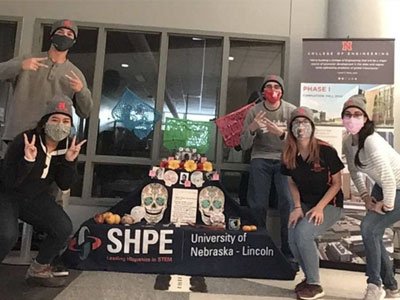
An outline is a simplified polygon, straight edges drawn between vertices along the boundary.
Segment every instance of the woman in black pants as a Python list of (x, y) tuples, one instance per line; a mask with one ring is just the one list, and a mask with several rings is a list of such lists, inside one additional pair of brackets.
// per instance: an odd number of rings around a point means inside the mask
[(0, 263), (12, 248), (17, 240), (19, 234), (18, 227), (18, 218), (40, 230), (48, 234), (41, 244), (38, 255), (29, 268), (26, 274), (27, 283), (53, 287), (65, 284), (65, 280), (54, 276), (50, 264), (53, 260), (66, 245), (69, 237), (72, 232), (72, 222), (61, 206), (56, 203), (51, 191), (51, 186), (54, 181), (61, 190), (68, 190), (77, 176), (76, 169), (77, 160), (81, 147), (86, 141), (76, 143), (76, 138), (69, 139), (72, 123), (72, 101), (66, 96), (55, 96), (48, 104), (45, 114), (38, 123), (35, 129), (26, 131), (17, 136), (9, 146), (5, 157), (3, 169), (3, 181), (5, 188), (5, 192), (0, 199)]

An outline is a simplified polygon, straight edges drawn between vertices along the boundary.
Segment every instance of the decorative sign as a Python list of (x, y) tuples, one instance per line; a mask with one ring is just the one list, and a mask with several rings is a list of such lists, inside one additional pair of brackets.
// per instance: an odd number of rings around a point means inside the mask
[(223, 138), (225, 145), (232, 148), (236, 146), (240, 145), (240, 136), (243, 126), (244, 120), (249, 109), (255, 105), (254, 102), (239, 108), (239, 109), (217, 119), (215, 122)]
[(83, 270), (115, 271), (124, 272), (168, 274), (181, 274), (220, 277), (261, 278), (290, 280), (294, 279), (296, 272), (291, 268), (290, 264), (274, 244), (266, 231), (260, 232), (253, 232), (194, 229), (188, 228), (143, 228), (132, 226), (117, 225), (113, 226), (96, 224), (92, 221), (84, 224), (70, 241), (69, 246), (63, 255), (63, 259), (67, 266)]
[(210, 141), (211, 127), (214, 123), (208, 122), (187, 120), (183, 119), (171, 118), (166, 118), (165, 128), (164, 135), (164, 147), (170, 150), (175, 150), (181, 148), (196, 148), (199, 153), (206, 153), (209, 147)]
[[(366, 113), (379, 129), (379, 133), (390, 142), (394, 119), (394, 39), (303, 39), (303, 68), (300, 104), (313, 110), (313, 118), (316, 125), (315, 136), (334, 146), (341, 157), (343, 137), (347, 135), (342, 123), (341, 113), (343, 105), (352, 95), (361, 94), (365, 96), (366, 102)], [(344, 168), (342, 176), (342, 189), (345, 196), (343, 217), (324, 234), (319, 237), (317, 244), (322, 265), (338, 268), (353, 269), (365, 264), (365, 251), (360, 233), (360, 221), (365, 215), (365, 206), (362, 200), (350, 178), (348, 171)], [(382, 244), (388, 249), (393, 248), (392, 235), (385, 233)]]
[(174, 188), (172, 191), (171, 214), (171, 223), (189, 223), (194, 224), (196, 223), (197, 205), (198, 189), (188, 189)]
[(394, 84), (394, 39), (349, 39), (345, 40), (339, 39), (303, 39), (303, 66), (302, 81), (309, 83), (351, 83), (374, 84)]

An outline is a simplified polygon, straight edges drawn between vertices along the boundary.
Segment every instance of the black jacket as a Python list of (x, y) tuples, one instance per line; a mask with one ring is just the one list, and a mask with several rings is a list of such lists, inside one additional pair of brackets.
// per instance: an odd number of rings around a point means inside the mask
[[(69, 140), (65, 139), (59, 143), (57, 149), (51, 153), (47, 155), (44, 144), (44, 136), (40, 136), (36, 135), (37, 156), (34, 162), (27, 161), (24, 157), (24, 148), (25, 146), (23, 133), (20, 133), (9, 145), (5, 157), (3, 165), (3, 181), (6, 194), (12, 194), (15, 196), (32, 199), (43, 193), (49, 193), (51, 184), (55, 181), (61, 190), (65, 190), (69, 189), (74, 181), (77, 177), (76, 165), (77, 161), (70, 162), (65, 159), (65, 154), (69, 146)], [(31, 141), (35, 130), (30, 130), (25, 132), (29, 141)]]

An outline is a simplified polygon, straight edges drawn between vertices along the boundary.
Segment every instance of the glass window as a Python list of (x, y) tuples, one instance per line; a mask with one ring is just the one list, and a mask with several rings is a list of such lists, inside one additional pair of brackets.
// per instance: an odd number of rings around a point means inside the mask
[(157, 89), (158, 70), (159, 62), (160, 34), (155, 34), (115, 31), (108, 31), (107, 37), (102, 89), (101, 103), (99, 117), (99, 128), (97, 148), (97, 154), (120, 156), (150, 157), (154, 127), (154, 123), (161, 115), (155, 111), (155, 101)]
[(2, 62), (6, 61), (14, 57), (15, 42), (17, 26), (17, 22), (7, 21), (1, 21), (0, 19), (0, 62)]
[[(267, 75), (272, 74), (280, 75), (283, 68), (284, 46), (283, 42), (263, 41), (254, 41), (230, 39), (229, 68), (226, 111), (227, 114), (236, 110), (243, 106), (256, 100), (260, 97), (259, 91), (262, 84)], [(224, 162), (248, 163), (248, 154), (229, 148), (224, 147)]]
[[(15, 42), (17, 27), (17, 22), (7, 21), (0, 21), (0, 62), (4, 62), (14, 57)], [(8, 98), (11, 91), (11, 83), (7, 81), (0, 81), (0, 136), (2, 136), (3, 132), (5, 118), (5, 114), (7, 103)], [(0, 151), (4, 151), (2, 145), (0, 145)]]
[[(85, 77), (87, 82), (88, 87), (92, 92), (95, 66), (95, 62), (97, 45), (98, 29), (96, 28), (84, 28), (78, 27), (78, 36), (76, 44), (69, 50), (68, 58), (81, 70)], [(79, 139), (87, 138), (89, 119), (81, 119), (74, 113), (74, 126), (76, 130), (78, 138)], [(43, 31), (43, 42), (41, 51), (48, 51), (51, 45), (50, 38), (51, 25), (45, 25)], [(82, 147), (81, 153), (86, 153), (86, 144)]]
[[(161, 157), (167, 157), (176, 151), (180, 147), (197, 148), (201, 154), (205, 155), (211, 160), (215, 160), (215, 141), (216, 133), (214, 123), (209, 121), (216, 117), (220, 86), (222, 59), (222, 38), (175, 36), (170, 35), (169, 42), (166, 87), (162, 123), (162, 128), (164, 136), (161, 148)], [(172, 127), (167, 125), (169, 121), (176, 130), (167, 133)], [(177, 120), (171, 120), (166, 118), (173, 118)]]
[(111, 198), (118, 197), (122, 198), (127, 195), (141, 185), (144, 179), (148, 177), (150, 166), (138, 165), (114, 165), (96, 164), (94, 167), (94, 171), (92, 191), (92, 197), (104, 197)]

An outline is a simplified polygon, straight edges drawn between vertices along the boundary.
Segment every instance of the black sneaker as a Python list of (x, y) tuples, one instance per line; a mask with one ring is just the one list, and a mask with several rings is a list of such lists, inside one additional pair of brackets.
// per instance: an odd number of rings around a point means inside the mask
[(58, 265), (51, 266), (51, 270), (54, 277), (65, 277), (69, 275), (69, 270), (62, 264), (56, 264)]
[(295, 286), (294, 291), (295, 292), (297, 293), (298, 292), (306, 286), (307, 284), (306, 278), (305, 277), (302, 281)]
[(319, 285), (312, 284), (308, 284), (306, 283), (302, 289), (297, 292), (297, 295), (299, 299), (308, 300), (312, 300), (322, 298), (325, 294), (321, 286)]

